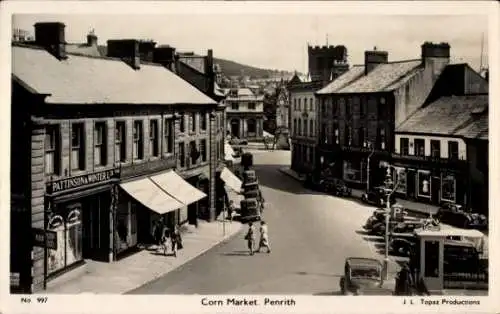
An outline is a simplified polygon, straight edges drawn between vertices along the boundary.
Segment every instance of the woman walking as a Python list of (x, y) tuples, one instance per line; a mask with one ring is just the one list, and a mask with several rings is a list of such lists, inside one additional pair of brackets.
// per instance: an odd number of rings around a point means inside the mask
[(245, 237), (245, 240), (247, 240), (247, 243), (250, 255), (254, 255), (254, 248), (255, 236), (255, 232), (252, 221), (251, 223), (250, 221), (248, 224), (249, 227), (247, 233)]
[(178, 249), (182, 249), (182, 243), (181, 236), (178, 225), (175, 225), (171, 235), (171, 241), (172, 251), (175, 257), (177, 257), (177, 251)]
[(260, 252), (261, 248), (264, 247), (267, 249), (267, 253), (270, 253), (271, 251), (269, 243), (268, 228), (268, 227), (265, 221), (261, 221), (260, 232), (260, 238), (258, 252)]

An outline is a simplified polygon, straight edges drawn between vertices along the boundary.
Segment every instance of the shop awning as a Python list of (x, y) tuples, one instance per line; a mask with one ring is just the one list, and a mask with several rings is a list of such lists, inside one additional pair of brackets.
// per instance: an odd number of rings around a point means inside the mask
[(142, 179), (120, 184), (121, 188), (125, 191), (132, 197), (146, 207), (160, 214), (163, 214), (181, 208), (185, 205), (165, 192), (149, 178), (144, 179)]
[(194, 187), (183, 179), (183, 178), (174, 171), (168, 171), (168, 172), (150, 177), (152, 181), (159, 185), (164, 191), (170, 195), (184, 204), (187, 205), (191, 204), (207, 196), (206, 194)]
[(241, 180), (227, 168), (224, 168), (221, 173), (220, 176), (221, 180), (229, 187), (233, 190), (237, 192), (240, 192), (242, 184)]

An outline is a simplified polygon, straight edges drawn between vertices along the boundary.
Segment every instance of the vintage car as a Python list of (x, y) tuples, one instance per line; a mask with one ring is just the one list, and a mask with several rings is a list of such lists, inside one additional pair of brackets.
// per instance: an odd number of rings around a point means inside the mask
[(344, 276), (341, 277), (340, 282), (340, 290), (343, 295), (392, 295), (393, 293), (391, 289), (384, 288), (383, 273), (383, 267), (381, 262), (377, 259), (356, 257), (350, 257), (346, 259), (344, 270)]
[(409, 257), (417, 244), (417, 239), (416, 235), (412, 232), (401, 233), (391, 232), (389, 239), (389, 251), (394, 255), (400, 256)]
[[(388, 190), (384, 187), (375, 187), (375, 188), (371, 190), (366, 193), (363, 193), (361, 198), (363, 202), (376, 205), (376, 206), (385, 207), (386, 205), (387, 196)], [(396, 198), (394, 194), (393, 193), (390, 197), (390, 203), (391, 206), (395, 204), (396, 204)]]
[(240, 139), (236, 137), (233, 137), (229, 142), (230, 145), (248, 145), (248, 141), (244, 139)]
[(324, 191), (327, 193), (332, 194), (338, 196), (351, 196), (352, 194), (352, 189), (348, 187), (344, 181), (340, 179), (334, 178), (328, 178), (330, 179), (325, 179), (322, 183)]
[(441, 222), (454, 226), (462, 228), (486, 229), (488, 224), (487, 217), (481, 214), (469, 212), (463, 210), (461, 205), (450, 203), (444, 203), (439, 209), (435, 217), (437, 219)]
[(382, 223), (385, 221), (386, 210), (382, 209), (377, 209), (373, 212), (372, 216), (369, 217), (366, 222), (363, 226), (363, 228), (367, 230), (371, 230), (375, 224)]

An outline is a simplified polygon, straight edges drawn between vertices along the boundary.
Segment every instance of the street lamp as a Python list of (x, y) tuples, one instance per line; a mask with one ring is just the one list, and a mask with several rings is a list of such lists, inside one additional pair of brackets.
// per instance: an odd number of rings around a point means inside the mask
[(367, 142), (367, 146), (372, 149), (367, 159), (367, 188), (366, 192), (368, 193), (369, 192), (369, 188), (370, 170), (370, 159), (374, 153), (374, 146), (369, 142)]
[(389, 251), (389, 233), (390, 219), (391, 209), (390, 198), (397, 188), (400, 182), (399, 178), (397, 176), (397, 181), (392, 190), (389, 189), (393, 182), (391, 178), (390, 171), (391, 168), (395, 167), (391, 165), (388, 165), (385, 183), (387, 188), (386, 191), (389, 190), (391, 191), (387, 195), (386, 206), (385, 227), (385, 256), (384, 261), (385, 279), (388, 280), (388, 273)]

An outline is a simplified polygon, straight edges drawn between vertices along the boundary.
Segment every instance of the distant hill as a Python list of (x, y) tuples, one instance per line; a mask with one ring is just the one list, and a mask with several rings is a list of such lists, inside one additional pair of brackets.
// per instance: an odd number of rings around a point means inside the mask
[(218, 58), (214, 58), (214, 63), (218, 63), (220, 65), (225, 76), (238, 76), (242, 75), (249, 76), (252, 78), (262, 78), (283, 77), (281, 76), (289, 77), (293, 76), (293, 72), (268, 69), (263, 69), (255, 67), (242, 64), (232, 61)]

